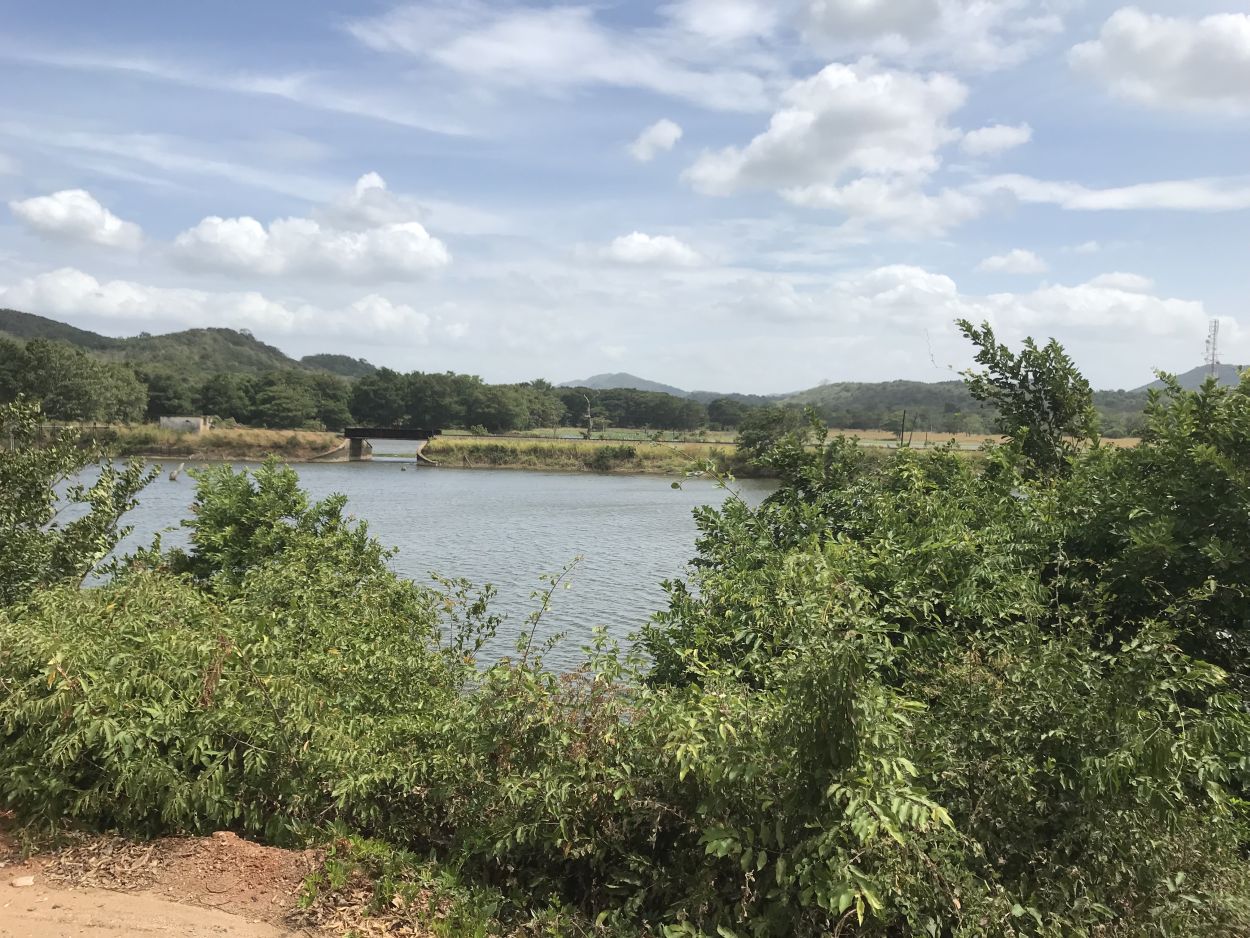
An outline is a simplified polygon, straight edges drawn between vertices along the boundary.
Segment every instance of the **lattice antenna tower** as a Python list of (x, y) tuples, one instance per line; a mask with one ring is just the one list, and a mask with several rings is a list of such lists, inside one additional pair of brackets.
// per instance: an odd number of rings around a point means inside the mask
[(1218, 377), (1220, 364), (1218, 350), (1219, 320), (1213, 319), (1210, 324), (1206, 347), (1206, 363), (1208, 375), (1212, 377)]

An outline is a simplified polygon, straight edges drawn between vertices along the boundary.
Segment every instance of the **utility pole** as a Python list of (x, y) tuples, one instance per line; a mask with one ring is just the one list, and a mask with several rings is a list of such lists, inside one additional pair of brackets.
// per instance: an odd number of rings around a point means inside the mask
[(587, 439), (591, 439), (593, 435), (593, 416), (592, 412), (591, 401), (588, 395), (582, 394), (587, 404), (587, 413), (586, 413), (588, 424)]

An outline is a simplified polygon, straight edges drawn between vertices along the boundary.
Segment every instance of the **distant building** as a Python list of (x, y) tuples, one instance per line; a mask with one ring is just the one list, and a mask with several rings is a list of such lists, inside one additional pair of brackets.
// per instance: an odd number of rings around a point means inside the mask
[(158, 421), (161, 429), (181, 433), (202, 434), (211, 428), (211, 418), (202, 416), (161, 416)]

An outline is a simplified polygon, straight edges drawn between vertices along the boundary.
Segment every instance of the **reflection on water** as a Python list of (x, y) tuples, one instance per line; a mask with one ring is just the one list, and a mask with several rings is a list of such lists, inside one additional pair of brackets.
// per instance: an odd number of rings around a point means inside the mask
[[(695, 506), (723, 501), (725, 493), (707, 480), (684, 481), (681, 490), (671, 489), (671, 479), (649, 476), (555, 474), (497, 470), (424, 469), (391, 461), (347, 464), (307, 464), (295, 467), (307, 492), (318, 499), (337, 492), (348, 496), (348, 512), (364, 520), (381, 543), (399, 548), (392, 566), (405, 576), (427, 583), (431, 572), (497, 586), (496, 611), (509, 615), (496, 650), (507, 651), (536, 603), (530, 594), (541, 587), (540, 574), (558, 572), (579, 554), (583, 559), (571, 575), (572, 590), (560, 590), (539, 629), (540, 636), (562, 631), (568, 637), (547, 659), (554, 668), (580, 661), (580, 649), (595, 626), (605, 626), (613, 636), (624, 638), (665, 603), (660, 581), (683, 574), (692, 556), (696, 530), (690, 513)], [(147, 542), (160, 530), (168, 547), (186, 543), (185, 533), (177, 524), (188, 515), (195, 483), (184, 473), (177, 482), (168, 481), (168, 468), (142, 495), (140, 505), (128, 519), (136, 528), (124, 548)], [(759, 503), (771, 488), (766, 483), (742, 481), (734, 487), (751, 504)]]

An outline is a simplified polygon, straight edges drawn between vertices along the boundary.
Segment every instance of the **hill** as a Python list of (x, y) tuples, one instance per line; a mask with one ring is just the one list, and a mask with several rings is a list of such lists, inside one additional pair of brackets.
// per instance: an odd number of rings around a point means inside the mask
[(39, 338), (67, 342), (81, 348), (96, 351), (113, 348), (124, 341), (77, 328), (48, 318), (10, 309), (0, 309), (0, 334), (21, 341), (26, 341)]
[[(1187, 390), (1195, 390), (1201, 387), (1209, 373), (1206, 365), (1201, 365), (1177, 376), (1181, 386)], [(1220, 364), (1218, 368), (1217, 378), (1220, 384), (1232, 386), (1237, 385), (1240, 380), (1240, 372), (1245, 368), (1250, 366), (1239, 366), (1228, 364)], [(1159, 389), (1163, 387), (1163, 382), (1156, 380), (1135, 390), (1144, 391), (1151, 389)]]
[(558, 386), (568, 388), (584, 388), (598, 390), (631, 389), (669, 394), (676, 397), (687, 398), (691, 396), (689, 392), (676, 387), (653, 381), (627, 373), (612, 373), (595, 375), (585, 379), (565, 382)]
[(315, 354), (305, 356), (300, 359), (300, 363), (307, 367), (324, 371), (351, 379), (364, 377), (377, 371), (376, 367), (366, 360), (339, 354)]
[[(0, 335), (22, 342), (43, 339), (65, 342), (105, 360), (125, 363), (140, 368), (160, 367), (188, 377), (221, 372), (257, 374), (282, 369), (315, 370), (343, 373), (323, 364), (296, 361), (277, 348), (259, 341), (247, 331), (224, 328), (200, 328), (158, 335), (143, 333), (135, 337), (115, 338), (77, 328), (49, 318), (9, 309), (0, 310)], [(368, 363), (343, 356), (308, 356), (354, 363), (354, 367), (373, 368)]]

